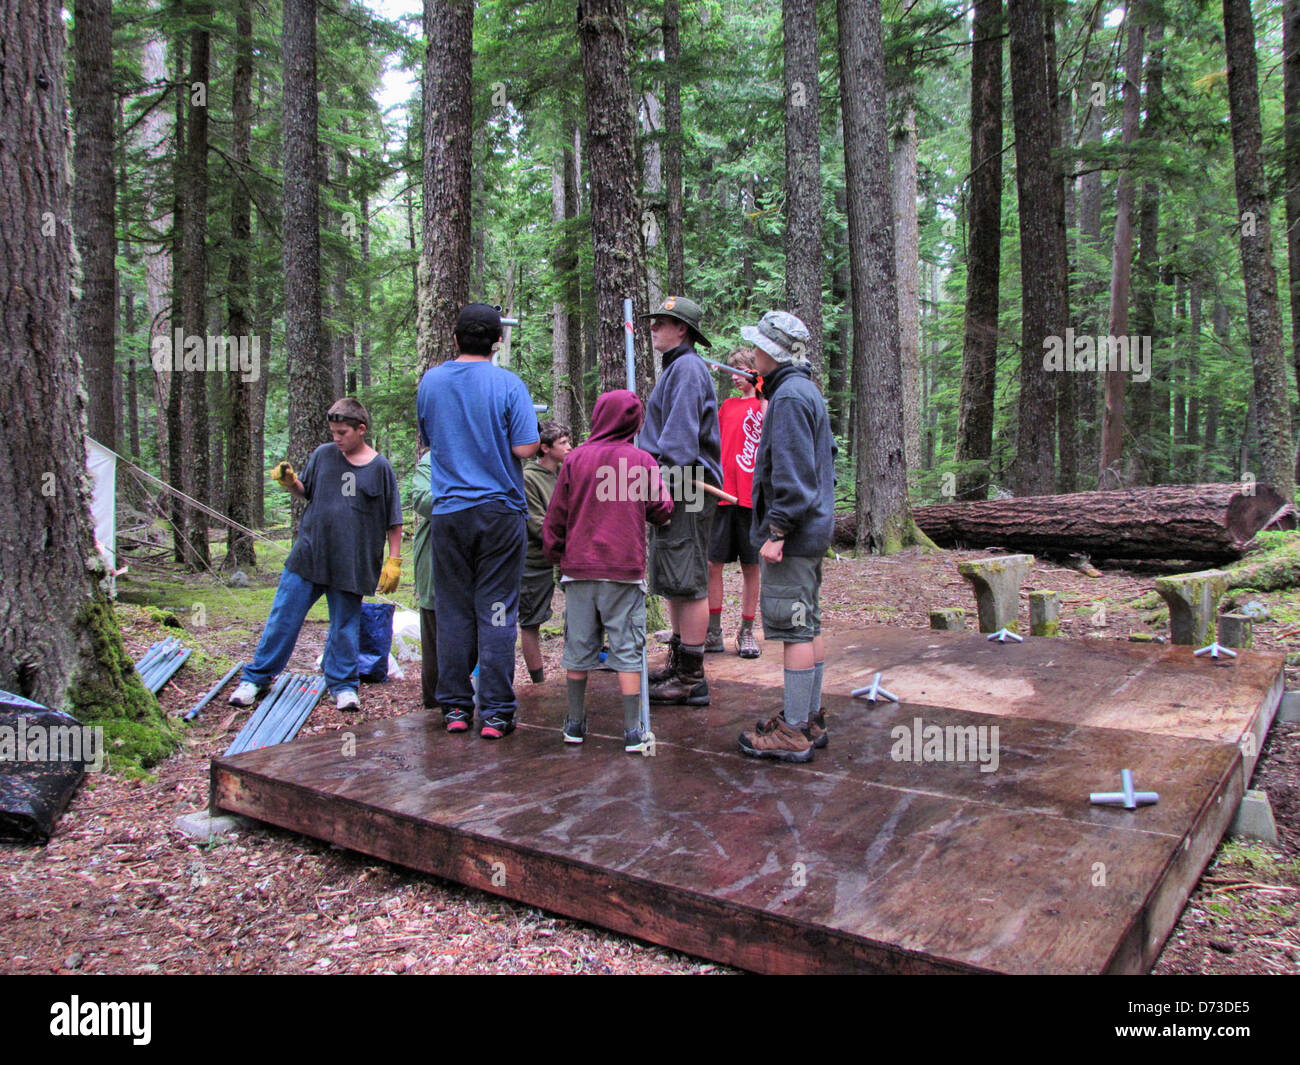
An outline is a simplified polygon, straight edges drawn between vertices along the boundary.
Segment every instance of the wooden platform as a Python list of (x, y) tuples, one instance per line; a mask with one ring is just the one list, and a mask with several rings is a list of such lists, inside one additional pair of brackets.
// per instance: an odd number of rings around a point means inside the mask
[[(830, 747), (802, 766), (758, 762), (737, 753), (736, 735), (779, 707), (780, 649), (768, 644), (757, 663), (710, 655), (711, 708), (656, 708), (657, 758), (624, 755), (615, 677), (595, 673), (587, 691), (593, 734), (581, 748), (563, 745), (564, 680), (520, 687), (522, 728), (502, 742), (446, 733), (424, 712), (356, 727), (353, 754), (337, 732), (212, 761), (213, 805), (680, 950), (761, 972), (828, 971), (1075, 973), (1148, 971), (1232, 816), (1282, 693), (1282, 656), (1244, 652), (1234, 661), (1192, 660), (1191, 649), (1051, 638), (999, 646), (977, 635), (871, 627), (830, 636), (824, 701), (830, 720)], [(919, 726), (997, 727), (997, 768), (983, 773), (979, 761), (899, 761), (897, 725), (912, 730)], [(1159, 791), (1160, 804), (1132, 812), (1088, 805), (1089, 791), (1119, 789), (1119, 769), (1133, 769), (1139, 789)], [(903, 703), (874, 707), (848, 696), (877, 669)]]

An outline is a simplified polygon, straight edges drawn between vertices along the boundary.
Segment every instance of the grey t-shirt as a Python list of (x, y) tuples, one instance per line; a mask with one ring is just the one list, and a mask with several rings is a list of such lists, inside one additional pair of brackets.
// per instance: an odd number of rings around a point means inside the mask
[(402, 524), (401, 500), (395, 474), (389, 462), (380, 454), (363, 466), (351, 465), (336, 444), (323, 444), (313, 452), (299, 478), (309, 501), (301, 523), (298, 537), (284, 566), (292, 572), (310, 582), (363, 596), (374, 594), (382, 568), (388, 529)]

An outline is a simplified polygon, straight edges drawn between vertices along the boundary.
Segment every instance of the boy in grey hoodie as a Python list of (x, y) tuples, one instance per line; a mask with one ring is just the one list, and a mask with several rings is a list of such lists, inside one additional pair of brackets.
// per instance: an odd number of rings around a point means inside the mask
[(812, 378), (807, 356), (810, 334), (802, 321), (788, 312), (775, 311), (765, 314), (758, 325), (741, 329), (742, 336), (755, 346), (756, 363), (769, 404), (763, 423), (755, 464), (751, 540), (759, 546), (762, 569), (761, 606), (765, 639), (784, 643), (783, 710), (738, 738), (742, 754), (801, 763), (811, 760), (814, 747), (826, 747), (825, 719), (820, 704), (825, 655), (821, 633), (820, 594), (823, 558), (831, 543), (833, 530), (835, 446), (825, 401)]

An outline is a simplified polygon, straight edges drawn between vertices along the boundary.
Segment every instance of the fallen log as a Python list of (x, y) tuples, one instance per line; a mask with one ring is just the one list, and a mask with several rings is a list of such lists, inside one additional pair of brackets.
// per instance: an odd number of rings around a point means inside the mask
[[(920, 529), (943, 548), (997, 547), (1011, 551), (1058, 555), (1084, 553), (1093, 558), (1178, 559), (1214, 563), (1240, 558), (1247, 543), (1264, 527), (1296, 528), (1295, 510), (1270, 486), (1231, 484), (1173, 485), (913, 507), (912, 515)], [(836, 518), (836, 544), (851, 546), (855, 543), (853, 515)]]

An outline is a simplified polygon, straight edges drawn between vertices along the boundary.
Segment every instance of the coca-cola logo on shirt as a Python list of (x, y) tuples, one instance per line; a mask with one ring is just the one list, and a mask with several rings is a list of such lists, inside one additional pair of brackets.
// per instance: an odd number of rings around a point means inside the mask
[(756, 453), (761, 433), (762, 413), (756, 409), (750, 409), (746, 414), (742, 424), (744, 440), (741, 450), (737, 456), (737, 464), (742, 471), (751, 474), (755, 471)]

